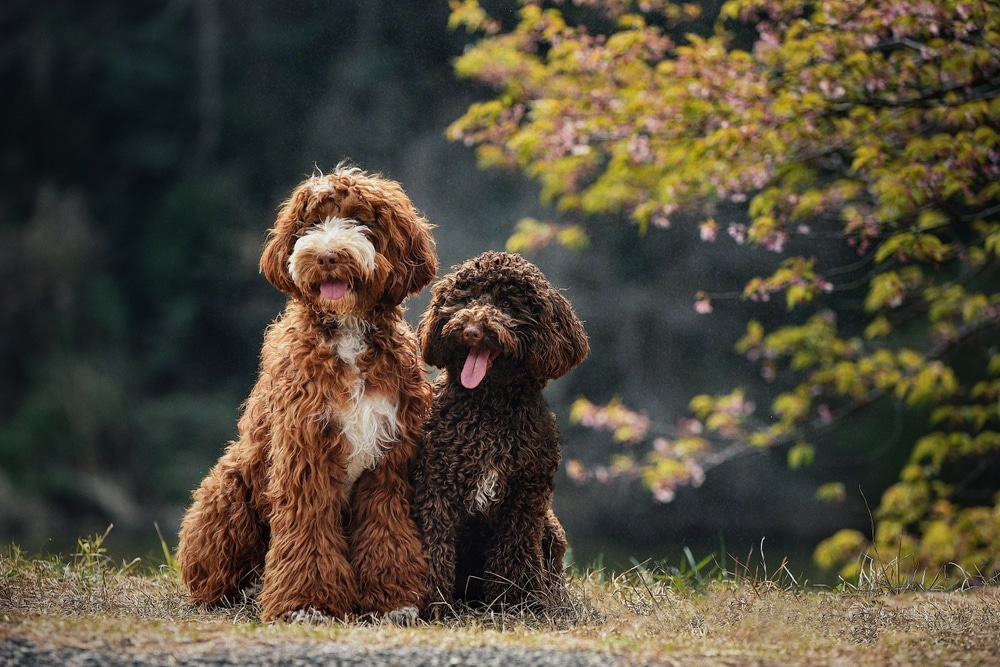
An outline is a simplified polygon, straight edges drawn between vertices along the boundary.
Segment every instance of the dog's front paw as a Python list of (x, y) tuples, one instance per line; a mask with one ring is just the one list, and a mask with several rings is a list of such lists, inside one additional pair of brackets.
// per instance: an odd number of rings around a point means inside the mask
[(419, 609), (415, 606), (406, 606), (392, 610), (385, 615), (384, 620), (401, 627), (409, 627), (415, 624), (419, 616)]
[(327, 623), (331, 620), (325, 613), (312, 607), (307, 607), (309, 608), (290, 611), (282, 615), (282, 620), (290, 624), (313, 625), (318, 625)]

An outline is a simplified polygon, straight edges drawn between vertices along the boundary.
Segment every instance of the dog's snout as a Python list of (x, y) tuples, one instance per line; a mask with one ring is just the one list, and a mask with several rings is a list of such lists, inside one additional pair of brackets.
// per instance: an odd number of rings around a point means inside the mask
[(317, 255), (316, 260), (319, 267), (325, 269), (329, 269), (334, 267), (336, 263), (336, 257), (334, 253), (325, 252)]
[(475, 325), (470, 324), (465, 327), (463, 331), (463, 340), (470, 346), (475, 346), (480, 344), (483, 339), (483, 332), (481, 328)]

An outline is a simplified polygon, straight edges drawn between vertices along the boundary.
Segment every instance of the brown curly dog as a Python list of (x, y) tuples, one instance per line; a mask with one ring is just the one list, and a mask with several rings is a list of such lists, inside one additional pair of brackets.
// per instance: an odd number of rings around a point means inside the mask
[(177, 555), (184, 584), (196, 603), (217, 603), (258, 589), (261, 619), (318, 620), (361, 614), (414, 616), (426, 597), (427, 566), (410, 508), (412, 490), (408, 477), (432, 395), (418, 357), (415, 336), (404, 320), (401, 302), (427, 285), (436, 274), (437, 260), (429, 224), (415, 209), (398, 183), (341, 164), (332, 174), (312, 176), (297, 187), (280, 210), (260, 260), (261, 271), (273, 285), (290, 296), (285, 311), (265, 332), (258, 380), (244, 406), (238, 435), (193, 495), (193, 502), (183, 517)]
[(519, 256), (500, 252), (487, 252), (464, 263), (432, 287), (432, 301), (417, 327), (424, 359), (442, 370), (434, 384), (434, 400), (426, 423), (423, 452), (414, 466), (414, 515), (421, 530), (430, 567), (430, 618), (441, 618), (457, 599), (472, 604), (526, 605), (541, 612), (564, 600), (563, 563), (566, 536), (551, 508), (553, 478), (561, 457), (557, 422), (541, 394), (548, 381), (563, 376), (584, 360), (590, 349), (585, 330), (568, 302), (534, 265)]

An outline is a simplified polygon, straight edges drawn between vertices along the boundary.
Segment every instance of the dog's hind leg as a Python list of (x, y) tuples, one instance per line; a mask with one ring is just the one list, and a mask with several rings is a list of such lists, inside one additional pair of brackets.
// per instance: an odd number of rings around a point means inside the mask
[(565, 532), (554, 512), (550, 509), (547, 513), (541, 542), (544, 564), (543, 582), (547, 599), (547, 606), (552, 607), (566, 606), (568, 602), (568, 594), (566, 589), (565, 568), (564, 560), (568, 545)]
[(192, 601), (203, 604), (215, 604), (225, 600), (236, 601), (241, 590), (251, 588), (260, 575), (267, 541), (267, 530), (251, 503), (251, 491), (242, 473), (231, 461), (227, 453), (216, 465), (193, 494), (193, 502), (182, 519), (177, 555), (182, 580), (188, 588)]

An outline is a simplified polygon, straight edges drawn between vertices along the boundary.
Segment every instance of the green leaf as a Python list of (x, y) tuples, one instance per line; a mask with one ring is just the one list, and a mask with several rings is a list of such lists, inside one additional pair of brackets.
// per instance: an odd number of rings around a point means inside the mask
[(883, 315), (879, 315), (866, 327), (863, 334), (866, 339), (871, 339), (885, 337), (892, 333), (892, 327), (887, 318)]
[(843, 503), (846, 498), (846, 489), (844, 484), (840, 482), (830, 482), (819, 486), (816, 492), (816, 498), (822, 502), (833, 504)]
[(788, 452), (788, 465), (791, 469), (795, 470), (812, 464), (815, 458), (815, 450), (813, 446), (803, 442), (800, 442), (790, 448)]

